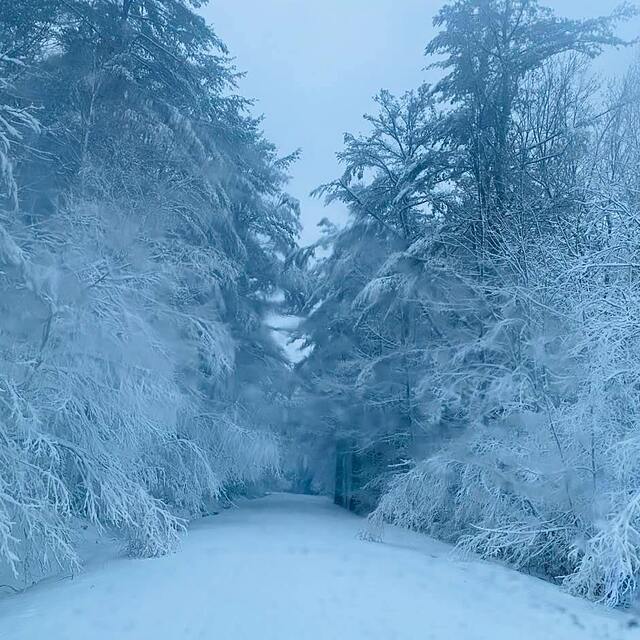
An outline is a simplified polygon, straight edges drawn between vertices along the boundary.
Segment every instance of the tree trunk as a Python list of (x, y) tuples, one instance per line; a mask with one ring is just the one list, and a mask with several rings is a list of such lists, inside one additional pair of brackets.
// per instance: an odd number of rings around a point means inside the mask
[(345, 508), (350, 509), (352, 501), (353, 491), (353, 445), (351, 440), (343, 439), (336, 442), (336, 465), (335, 480), (334, 503)]

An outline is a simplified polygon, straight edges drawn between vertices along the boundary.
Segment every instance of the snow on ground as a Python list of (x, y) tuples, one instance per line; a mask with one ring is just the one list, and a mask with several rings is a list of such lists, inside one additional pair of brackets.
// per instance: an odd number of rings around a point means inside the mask
[(275, 494), (193, 524), (178, 553), (160, 559), (140, 560), (117, 558), (96, 562), (74, 579), (44, 582), (23, 593), (0, 600), (0, 640), (391, 640), (575, 640), (640, 638), (640, 629), (631, 615), (605, 609), (566, 595), (555, 586), (497, 565), (458, 554), (446, 545), (414, 533), (389, 528), (384, 543), (365, 542), (357, 537), (364, 521), (320, 498)]

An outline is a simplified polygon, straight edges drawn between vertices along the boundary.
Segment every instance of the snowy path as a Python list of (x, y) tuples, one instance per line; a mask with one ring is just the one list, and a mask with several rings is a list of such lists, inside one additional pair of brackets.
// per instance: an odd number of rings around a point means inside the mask
[(194, 524), (177, 554), (154, 560), (113, 559), (93, 566), (73, 580), (44, 583), (23, 594), (0, 600), (0, 639), (5, 640), (387, 640), (538, 640), (640, 639), (640, 630), (629, 615), (605, 610), (563, 594), (554, 586), (495, 565), (454, 555), (450, 547), (410, 532), (389, 530), (384, 544), (364, 542), (356, 538), (363, 521), (321, 499), (286, 495), (274, 495)]

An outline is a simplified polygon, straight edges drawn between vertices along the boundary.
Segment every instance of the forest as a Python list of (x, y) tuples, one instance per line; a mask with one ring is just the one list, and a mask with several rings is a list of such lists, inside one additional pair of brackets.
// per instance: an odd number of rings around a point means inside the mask
[[(171, 554), (193, 521), (240, 500), (275, 490), (326, 496), (362, 517), (361, 537), (376, 542), (395, 524), (562, 586), (565, 592), (614, 607), (631, 605), (640, 591), (640, 59), (606, 76), (593, 68), (603, 51), (636, 45), (618, 36), (618, 27), (638, 14), (628, 3), (604, 18), (568, 19), (535, 0), (450, 0), (435, 13), (436, 36), (425, 40), (424, 59), (409, 62), (436, 70), (439, 79), (396, 95), (382, 89), (369, 106), (360, 132), (346, 134), (336, 159), (335, 180), (317, 187), (315, 196), (349, 209), (343, 224), (324, 219), (319, 241), (301, 247), (302, 207), (286, 188), (298, 154), (283, 155), (266, 137), (251, 98), (243, 97), (232, 52), (200, 14), (201, 0), (6, 0), (0, 4), (0, 581), (15, 591), (62, 570), (80, 571), (79, 532), (89, 529), (116, 538), (129, 556), (147, 558)], [(300, 361), (292, 362), (265, 319), (271, 314), (300, 318), (288, 339), (302, 346)]]

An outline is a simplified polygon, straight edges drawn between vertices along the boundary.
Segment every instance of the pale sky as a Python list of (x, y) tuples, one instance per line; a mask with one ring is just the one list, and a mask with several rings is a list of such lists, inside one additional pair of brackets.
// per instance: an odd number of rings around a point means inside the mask
[[(382, 87), (397, 93), (415, 87), (421, 82), (434, 79), (425, 69), (424, 46), (433, 35), (432, 18), (443, 4), (442, 0), (211, 0), (201, 11), (230, 49), (239, 70), (248, 73), (240, 85), (243, 95), (257, 99), (256, 112), (265, 116), (264, 129), (268, 138), (276, 144), (283, 155), (298, 148), (302, 148), (302, 157), (293, 168), (289, 191), (302, 202), (303, 222), (302, 242), (307, 243), (317, 238), (317, 223), (323, 216), (338, 221), (345, 218), (339, 204), (325, 208), (321, 202), (308, 196), (313, 188), (338, 176), (340, 171), (335, 154), (341, 148), (344, 131), (364, 131), (362, 115), (373, 110), (371, 97)], [(619, 4), (619, 0), (549, 0), (545, 3), (561, 15), (573, 17), (591, 17), (608, 13)], [(626, 50), (607, 54), (598, 65), (601, 70), (621, 71), (633, 54)], [(621, 28), (620, 35), (630, 39), (640, 34), (640, 18)]]

